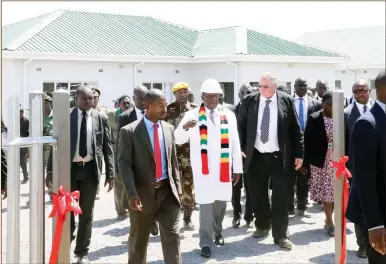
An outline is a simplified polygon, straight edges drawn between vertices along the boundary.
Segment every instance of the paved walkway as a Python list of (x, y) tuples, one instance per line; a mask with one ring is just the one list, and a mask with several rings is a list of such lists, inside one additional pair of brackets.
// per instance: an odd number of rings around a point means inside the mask
[[(284, 252), (274, 245), (271, 236), (261, 241), (252, 238), (253, 229), (246, 229), (244, 221), (239, 229), (231, 228), (232, 216), (232, 210), (230, 202), (224, 223), (224, 234), (226, 246), (213, 249), (212, 259), (208, 260), (204, 259), (199, 256), (197, 231), (181, 231), (181, 245), (184, 264), (215, 263), (327, 263), (334, 263), (334, 239), (328, 237), (323, 229), (324, 217), (319, 205), (311, 203), (309, 211), (312, 215), (312, 219), (300, 219), (296, 217), (291, 218), (289, 230), (291, 234), (291, 239), (294, 244), (294, 249), (290, 252)], [(101, 199), (96, 202), (93, 227), (93, 234), (89, 257), (92, 263), (127, 263), (129, 223), (128, 219), (120, 222), (115, 219), (115, 213), (113, 201), (113, 193), (106, 193), (106, 190), (101, 189)], [(21, 185), (21, 200), (20, 215), (21, 229), (20, 247), (21, 263), (29, 263), (29, 209), (26, 205), (29, 193), (29, 184)], [(148, 252), (148, 263), (157, 264), (164, 264), (161, 246), (160, 237), (150, 237)], [(355, 239), (354, 228), (352, 224), (348, 224), (348, 256), (347, 263), (367, 263), (357, 258), (355, 252), (357, 248)], [(48, 263), (52, 237), (51, 221), (48, 217), (52, 205), (46, 205), (46, 258)], [(6, 201), (3, 201), (2, 218), (2, 251), (3, 263), (5, 263), (7, 213)], [(198, 210), (193, 217), (194, 224), (198, 227)]]

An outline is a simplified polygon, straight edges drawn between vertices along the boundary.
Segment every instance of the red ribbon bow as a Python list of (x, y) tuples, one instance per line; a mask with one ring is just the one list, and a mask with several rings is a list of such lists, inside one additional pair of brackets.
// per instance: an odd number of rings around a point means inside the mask
[(340, 264), (344, 264), (346, 259), (346, 219), (345, 214), (347, 207), (348, 200), (349, 194), (348, 178), (352, 178), (351, 172), (347, 169), (346, 164), (349, 159), (348, 155), (343, 157), (339, 158), (338, 162), (333, 162), (333, 167), (337, 169), (336, 172), (336, 176), (339, 181), (343, 175), (344, 179), (342, 203), (342, 236), (341, 255)]
[(65, 191), (61, 184), (58, 189), (58, 194), (52, 193), (53, 208), (49, 216), (51, 218), (57, 216), (57, 221), (54, 236), (52, 248), (50, 257), (49, 264), (54, 264), (58, 263), (58, 256), (60, 245), (62, 233), (63, 226), (64, 220), (65, 222), (67, 212), (73, 212), (75, 215), (82, 214), (82, 211), (77, 201), (80, 196), (80, 192), (76, 191), (69, 193)]

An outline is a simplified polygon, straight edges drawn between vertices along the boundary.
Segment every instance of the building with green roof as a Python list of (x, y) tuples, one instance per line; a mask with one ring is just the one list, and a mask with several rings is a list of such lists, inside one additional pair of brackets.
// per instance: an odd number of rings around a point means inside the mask
[(112, 108), (112, 100), (123, 94), (131, 94), (134, 86), (140, 84), (155, 88), (163, 89), (172, 102), (171, 88), (175, 82), (187, 81), (198, 99), (200, 84), (207, 78), (216, 78), (225, 90), (225, 100), (229, 103), (237, 103), (238, 87), (245, 82), (256, 83), (261, 73), (268, 71), (275, 72), (280, 82), (290, 87), (298, 75), (308, 79), (310, 84), (314, 85), (318, 78), (323, 78), (334, 84), (334, 66), (350, 59), (345, 55), (289, 41), (254, 31), (240, 26), (207, 30), (196, 30), (150, 17), (60, 10), (2, 27), (3, 98), (3, 103), (14, 93), (21, 94), (22, 105), (28, 105), (28, 92), (35, 90), (50, 92), (59, 87), (73, 89), (82, 83), (94, 83), (101, 91), (101, 103)]

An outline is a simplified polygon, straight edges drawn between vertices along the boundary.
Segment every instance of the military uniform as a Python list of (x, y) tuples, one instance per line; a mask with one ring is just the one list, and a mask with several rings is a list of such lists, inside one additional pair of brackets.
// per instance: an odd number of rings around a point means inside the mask
[[(181, 178), (182, 192), (182, 203), (184, 210), (184, 221), (190, 221), (191, 215), (195, 207), (194, 188), (193, 181), (193, 177), (190, 160), (190, 152), (189, 143), (184, 144), (176, 146), (177, 152), (177, 156)], [(173, 102), (167, 106), (167, 115), (166, 120), (170, 125), (171, 123), (176, 129), (183, 118), (185, 113), (199, 106), (189, 102), (184, 106), (180, 106), (177, 102)]]

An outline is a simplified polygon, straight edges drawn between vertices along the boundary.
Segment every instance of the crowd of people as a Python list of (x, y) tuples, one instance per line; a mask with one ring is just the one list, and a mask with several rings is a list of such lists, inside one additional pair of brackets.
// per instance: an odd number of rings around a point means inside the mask
[[(177, 83), (172, 90), (176, 100), (169, 104), (161, 90), (138, 86), (134, 88), (133, 96), (122, 95), (115, 102), (115, 109), (108, 110), (99, 105), (100, 91), (94, 87), (82, 86), (77, 89), (75, 104), (70, 113), (71, 153), (71, 191), (79, 190), (81, 194), (79, 201), (82, 210), (76, 234), (75, 217), (71, 216), (71, 240), (76, 240), (75, 254), (78, 263), (88, 263), (88, 253), (91, 237), (94, 204), (98, 195), (103, 163), (105, 168), (105, 186), (114, 191), (115, 208), (118, 220), (130, 219), (130, 228), (128, 252), (129, 264), (146, 263), (147, 247), (150, 234), (156, 236), (160, 233), (165, 264), (179, 264), (183, 262), (180, 249), (179, 220), (182, 211), (184, 229), (195, 230), (191, 218), (194, 211), (199, 210), (199, 244), (201, 257), (210, 258), (213, 244), (220, 246), (226, 244), (222, 231), (227, 202), (232, 201), (234, 229), (240, 227), (242, 218), (241, 194), (244, 186), (246, 199), (244, 219), (248, 228), (255, 227), (254, 238), (265, 238), (272, 231), (273, 242), (285, 251), (293, 248), (288, 230), (289, 216), (311, 217), (307, 212), (309, 199), (320, 204), (325, 214), (326, 236), (335, 236), (334, 211), (333, 120), (332, 93), (324, 80), (318, 80), (315, 89), (310, 89), (307, 80), (301, 77), (295, 79), (293, 95), (287, 93), (272, 73), (263, 73), (260, 78), (258, 88), (244, 83), (239, 90), (239, 103), (234, 106), (224, 102), (224, 94), (218, 80), (206, 79), (200, 87), (201, 103), (195, 105), (193, 93), (186, 82)], [(357, 257), (367, 258), (370, 264), (386, 263), (386, 195), (386, 72), (382, 71), (375, 79), (376, 101), (370, 98), (371, 89), (366, 81), (358, 80), (353, 84), (351, 96), (345, 100), (344, 120), (346, 154), (349, 158), (348, 168), (352, 174), (350, 195), (346, 217), (354, 223), (358, 246)], [(52, 134), (52, 98), (46, 95), (45, 127), (46, 135)], [(45, 158), (47, 188), (51, 188), (52, 176), (52, 149), (47, 147)], [(2, 193), (7, 193), (2, 180)], [(28, 181), (28, 174), (24, 174), (24, 182)]]

